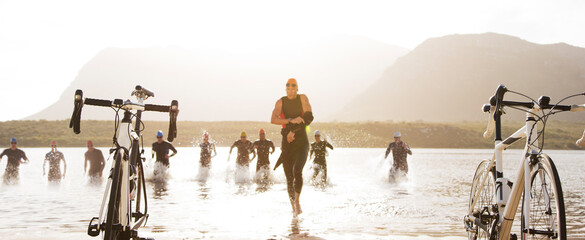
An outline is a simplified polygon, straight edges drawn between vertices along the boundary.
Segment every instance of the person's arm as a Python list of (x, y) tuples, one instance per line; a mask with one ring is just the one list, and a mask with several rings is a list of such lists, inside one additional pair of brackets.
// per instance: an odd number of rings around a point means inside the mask
[(22, 161), (21, 159), (21, 163), (27, 163), (29, 160), (26, 155), (24, 151), (21, 150), (22, 158), (23, 159), (27, 161)]
[(280, 117), (280, 116), (282, 112), (282, 101), (280, 98), (276, 103), (271, 116), (271, 123), (277, 125), (283, 125), (288, 124), (291, 122), (287, 119), (284, 119)]
[(326, 147), (329, 147), (332, 151), (334, 148), (333, 147), (329, 142), (325, 141)]
[(88, 160), (87, 155), (88, 152), (87, 151), (84, 155), (84, 160), (85, 158), (84, 163), (84, 172), (83, 170), (84, 176), (87, 170), (87, 164)]
[(99, 171), (99, 175), (101, 178), (103, 171), (103, 170), (105, 167), (105, 159), (102, 152), (100, 151), (102, 150), (97, 150), (99, 154), (99, 158), (101, 163), (101, 166)]
[(167, 144), (169, 144), (169, 149), (173, 152), (170, 156), (169, 154), (169, 157), (172, 157), (177, 154), (177, 151), (174, 146), (170, 143)]
[(254, 146), (254, 144), (250, 144), (248, 149), (249, 153), (251, 150), (251, 152), (253, 155), (253, 156), (250, 161), (250, 162), (255, 159), (257, 154), (256, 153)]
[(236, 146), (237, 142), (238, 141), (235, 141), (230, 148), (229, 154), (230, 153), (231, 154), (234, 147)]
[(409, 155), (412, 155), (412, 152), (408, 144), (406, 143), (404, 143), (405, 147), (406, 150)]
[(213, 155), (210, 157), (212, 158), (216, 156), (217, 155), (215, 145), (214, 143), (211, 143), (211, 148), (213, 152)]
[(63, 177), (67, 176), (66, 175), (67, 170), (67, 166), (66, 161), (63, 154), (61, 154), (61, 159), (63, 162), (64, 166), (63, 171), (64, 169), (63, 173)]
[(5, 149), (0, 155), (0, 163), (4, 155), (5, 157), (6, 153), (5, 154), (6, 150)]
[(315, 149), (313, 148), (315, 148), (314, 144), (315, 143), (311, 144), (310, 154), (309, 159), (311, 159), (315, 151)]
[(272, 154), (275, 152), (275, 147), (273, 142), (271, 140), (270, 143), (272, 151), (269, 153)]
[(385, 157), (385, 160), (391, 151), (391, 144), (393, 143), (390, 143), (387, 148), (386, 151), (384, 159)]
[(47, 153), (43, 162), (43, 168), (42, 166), (43, 170), (43, 176), (47, 174), (46, 173), (45, 169), (46, 163), (48, 160), (48, 155)]
[(156, 151), (156, 145), (155, 144), (157, 143), (153, 143), (152, 146), (152, 154), (151, 158), (154, 158)]

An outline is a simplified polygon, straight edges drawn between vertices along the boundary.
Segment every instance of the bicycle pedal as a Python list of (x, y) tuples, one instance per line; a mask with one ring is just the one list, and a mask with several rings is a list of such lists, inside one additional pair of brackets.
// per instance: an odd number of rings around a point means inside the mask
[(97, 217), (93, 217), (89, 224), (88, 229), (88, 235), (94, 237), (98, 236), (100, 234), (99, 227), (99, 223), (97, 224), (92, 224), (94, 220), (99, 220), (99, 218)]

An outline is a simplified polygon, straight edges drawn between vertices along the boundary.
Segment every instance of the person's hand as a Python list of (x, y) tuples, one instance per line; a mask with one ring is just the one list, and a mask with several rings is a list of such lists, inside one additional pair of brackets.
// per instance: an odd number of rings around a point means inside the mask
[(324, 136), (323, 141), (326, 142), (327, 142), (327, 140)]
[(290, 143), (294, 141), (295, 139), (295, 133), (292, 131), (290, 131), (287, 135), (287, 142)]
[(170, 157), (167, 153), (165, 156), (166, 159), (169, 159)]
[(291, 123), (296, 124), (304, 123), (304, 119), (299, 116), (300, 117), (297, 117), (291, 120)]
[(102, 172), (99, 172), (99, 176), (102, 177)]
[(257, 149), (258, 147), (258, 145), (254, 145), (254, 148)]

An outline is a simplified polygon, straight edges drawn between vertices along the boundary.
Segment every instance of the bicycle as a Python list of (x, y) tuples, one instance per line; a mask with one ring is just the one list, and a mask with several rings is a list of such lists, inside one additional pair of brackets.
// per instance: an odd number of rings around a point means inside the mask
[[(495, 145), (493, 157), (480, 163), (476, 170), (472, 183), (470, 195), (468, 212), (464, 219), (464, 223), (469, 239), (518, 239), (517, 233), (511, 234), (513, 224), (519, 204), (521, 203), (520, 226), (519, 232), (521, 239), (566, 239), (565, 209), (560, 178), (553, 161), (548, 155), (542, 152), (544, 144), (544, 131), (548, 117), (559, 112), (576, 111), (585, 111), (585, 105), (560, 105), (564, 100), (578, 96), (585, 95), (585, 93), (576, 94), (564, 98), (556, 104), (550, 104), (550, 97), (542, 96), (536, 101), (523, 94), (509, 90), (501, 84), (497, 89), (495, 95), (490, 98), (490, 104), (483, 105), (483, 111), (490, 113), (487, 130), (483, 135), (487, 140), (495, 131)], [(515, 183), (504, 177), (502, 152), (514, 143), (526, 138), (526, 143)], [(502, 141), (501, 126), (501, 116), (504, 112), (504, 107), (514, 108), (526, 112), (526, 124), (506, 139)], [(530, 99), (530, 102), (504, 101), (504, 95), (507, 91)], [(539, 131), (538, 122), (542, 126)]]
[[(135, 240), (146, 239), (138, 237), (137, 229), (146, 224), (148, 217), (148, 209), (144, 171), (142, 163), (145, 159), (143, 141), (141, 133), (145, 126), (142, 120), (142, 112), (148, 111), (169, 112), (170, 120), (168, 136), (167, 140), (172, 142), (176, 136), (176, 119), (179, 111), (178, 106), (178, 101), (173, 100), (170, 105), (162, 105), (144, 104), (144, 100), (150, 97), (154, 97), (154, 93), (142, 87), (137, 85), (131, 95), (137, 97), (137, 103), (129, 100), (114, 99), (114, 101), (89, 98), (83, 98), (83, 91), (78, 89), (75, 93), (74, 104), (74, 109), (69, 127), (78, 135), (81, 131), (81, 113), (84, 105), (91, 105), (112, 108), (115, 112), (113, 147), (110, 152), (114, 157), (98, 217), (93, 217), (90, 221), (88, 228), (88, 236), (97, 237), (102, 231), (105, 240), (124, 240), (131, 239)], [(117, 114), (123, 109), (123, 119)], [(135, 201), (135, 210), (131, 209)], [(131, 123), (135, 120), (135, 126)]]

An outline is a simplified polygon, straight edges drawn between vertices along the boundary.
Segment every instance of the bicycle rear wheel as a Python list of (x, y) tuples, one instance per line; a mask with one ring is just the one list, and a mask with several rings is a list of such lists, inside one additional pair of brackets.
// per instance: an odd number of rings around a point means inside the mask
[[(495, 193), (496, 189), (495, 180), (495, 167), (488, 168), (491, 160), (484, 160), (479, 165), (476, 170), (472, 183), (469, 202), (469, 210), (471, 210), (474, 220), (468, 219), (465, 220), (467, 227), (468, 239), (472, 240), (483, 239), (490, 239), (490, 232), (493, 224), (497, 217), (496, 197)], [(479, 194), (474, 205), (474, 198), (479, 192)], [(483, 181), (483, 186), (481, 185)]]
[[(524, 217), (524, 201), (522, 201), (522, 218), (521, 222), (522, 232), (522, 239), (558, 239), (562, 240), (566, 239), (566, 233), (565, 210), (561, 184), (559, 176), (555, 166), (551, 159), (547, 155), (543, 154), (538, 156), (538, 161), (532, 165), (530, 173), (531, 188), (528, 196), (530, 204), (529, 219), (529, 224), (526, 223)], [(522, 200), (527, 197), (525, 192)]]

